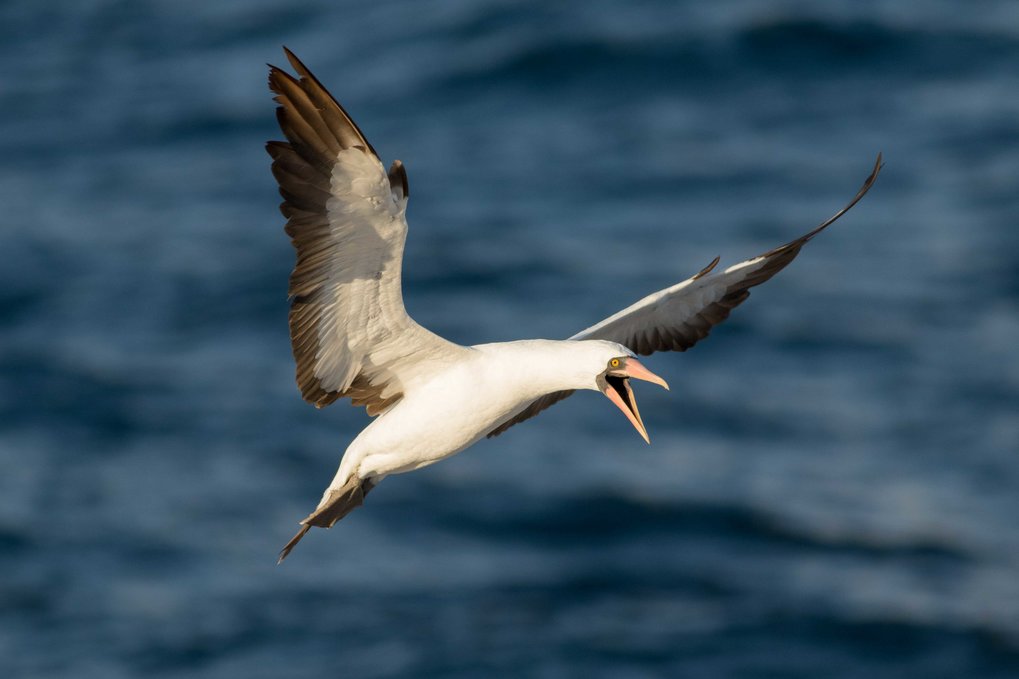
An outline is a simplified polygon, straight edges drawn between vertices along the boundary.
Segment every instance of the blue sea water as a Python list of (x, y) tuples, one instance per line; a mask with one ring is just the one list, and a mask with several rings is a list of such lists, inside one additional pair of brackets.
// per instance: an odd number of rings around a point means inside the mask
[[(13, 0), (0, 5), (0, 594), (0, 676), (41, 678), (198, 677), (1019, 677), (1019, 6), (1010, 0), (905, 3), (888, 0), (555, 3), (531, 1), (364, 2)], [(460, 343), (569, 335), (722, 255), (724, 263), (755, 255), (805, 232), (851, 198), (880, 150), (888, 163), (870, 195), (692, 351), (648, 358), (673, 391), (637, 387), (651, 447), (596, 393), (578, 395), (506, 434), (431, 468), (386, 480), (360, 509), (330, 531), (314, 531), (280, 568), (275, 555), (314, 504), (366, 415), (342, 404), (316, 412), (296, 392), (286, 324), (286, 279), (293, 261), (263, 143), (278, 137), (264, 62), (283, 63), (282, 43), (296, 51), (350, 111), (385, 160), (403, 159), (412, 185), (404, 296), (417, 321)]]

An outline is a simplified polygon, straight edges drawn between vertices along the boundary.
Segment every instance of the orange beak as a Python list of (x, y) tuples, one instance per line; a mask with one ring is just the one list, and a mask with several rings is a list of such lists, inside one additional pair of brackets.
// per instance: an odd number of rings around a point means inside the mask
[(668, 390), (668, 386), (664, 379), (652, 373), (634, 358), (628, 358), (623, 360), (618, 368), (608, 371), (603, 379), (602, 391), (626, 416), (646, 442), (650, 443), (646, 429), (641, 419), (635, 398), (629, 384), (629, 378), (639, 379), (657, 384)]

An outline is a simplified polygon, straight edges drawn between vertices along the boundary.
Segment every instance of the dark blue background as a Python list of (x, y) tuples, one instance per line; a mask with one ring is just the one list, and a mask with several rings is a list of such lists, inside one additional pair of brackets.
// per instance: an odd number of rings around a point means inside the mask
[[(21, 0), (0, 5), (0, 675), (14, 677), (816, 677), (1002, 677), (1019, 675), (1019, 11), (1014, 1), (550, 2), (105, 2)], [(284, 62), (280, 44), (292, 47), (345, 104), (383, 157), (407, 163), (412, 193), (405, 279), (407, 308), (424, 325), (460, 343), (569, 335), (650, 292), (692, 274), (719, 253), (728, 264), (805, 232), (851, 198), (880, 150), (888, 163), (872, 194), (692, 352), (650, 357), (673, 391), (637, 386), (651, 447), (597, 394), (581, 394), (499, 438), (426, 470), (387, 480), (360, 510), (330, 532), (313, 532), (281, 568), (274, 556), (316, 501), (365, 415), (342, 404), (317, 412), (296, 393), (286, 325), (286, 279), (293, 262), (263, 141), (278, 137), (263, 64)]]

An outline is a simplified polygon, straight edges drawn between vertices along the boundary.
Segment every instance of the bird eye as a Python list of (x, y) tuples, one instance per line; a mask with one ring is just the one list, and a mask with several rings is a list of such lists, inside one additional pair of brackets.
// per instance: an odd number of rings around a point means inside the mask
[(619, 366), (621, 364), (620, 363), (619, 359), (612, 359), (610, 362), (611, 367), (615, 368)]

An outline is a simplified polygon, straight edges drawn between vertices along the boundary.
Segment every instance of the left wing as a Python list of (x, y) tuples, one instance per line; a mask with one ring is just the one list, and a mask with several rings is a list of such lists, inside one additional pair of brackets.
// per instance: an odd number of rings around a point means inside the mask
[(276, 67), (270, 67), (269, 84), (276, 97), (278, 122), (287, 141), (269, 141), (266, 149), (273, 159), (272, 170), (284, 200), (280, 209), (287, 218), (286, 230), (296, 251), (296, 264), (289, 281), (289, 326), (298, 384), (305, 400), (321, 407), (348, 396), (354, 405), (365, 405), (369, 415), (378, 415), (402, 399), (408, 378), (421, 364), (438, 360), (454, 360), (468, 350), (447, 341), (417, 324), (407, 313), (402, 300), (401, 275), (407, 224), (408, 181), (404, 166), (396, 160), (387, 174), (376, 152), (347, 113), (297, 57), (284, 50), (297, 78)]
[[(642, 355), (648, 355), (657, 351), (684, 351), (708, 335), (712, 328), (726, 319), (734, 308), (748, 298), (750, 288), (764, 283), (788, 265), (808, 241), (837, 220), (856, 204), (870, 189), (883, 164), (880, 153), (872, 171), (854, 198), (844, 207), (807, 234), (768, 252), (718, 272), (714, 270), (719, 261), (717, 257), (706, 267), (695, 275), (675, 285), (651, 294), (623, 310), (569, 338), (573, 340), (599, 339), (617, 342)], [(489, 433), (489, 437), (496, 436), (515, 424), (530, 418), (573, 393), (569, 391), (559, 391), (544, 396), (532, 403), (520, 413)]]

